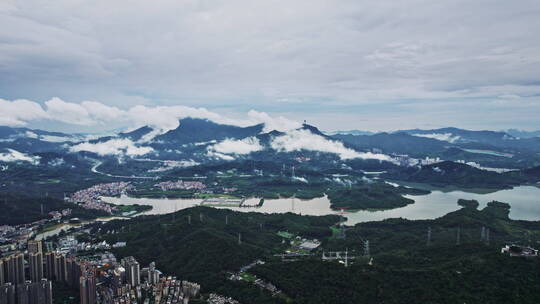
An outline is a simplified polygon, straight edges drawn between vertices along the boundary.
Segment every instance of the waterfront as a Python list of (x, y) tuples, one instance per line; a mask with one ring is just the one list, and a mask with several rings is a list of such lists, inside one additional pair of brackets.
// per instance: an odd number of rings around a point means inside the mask
[[(433, 219), (462, 208), (456, 203), (459, 198), (478, 200), (482, 209), (489, 202), (495, 200), (511, 204), (510, 218), (522, 220), (540, 220), (540, 188), (532, 186), (522, 186), (489, 193), (472, 193), (459, 190), (447, 191), (432, 189), (431, 194), (419, 196), (405, 196), (412, 199), (416, 202), (398, 209), (371, 211), (365, 210), (345, 213), (347, 224), (352, 225), (360, 222), (384, 220), (388, 218), (427, 219)], [(220, 207), (242, 212), (283, 213), (292, 212), (304, 215), (317, 215), (338, 214), (337, 210), (331, 209), (329, 199), (325, 196), (308, 200), (303, 200), (290, 198), (274, 199), (266, 199), (262, 207), (234, 207), (228, 206)], [(121, 197), (103, 197), (102, 199), (108, 203), (129, 205), (133, 204), (150, 205), (154, 208), (141, 214), (164, 214), (199, 205), (203, 199), (158, 199), (136, 198), (123, 196)], [(258, 203), (259, 198), (250, 198), (246, 202), (257, 201)]]
[(80, 227), (85, 225), (96, 221), (99, 222), (104, 222), (109, 221), (115, 219), (128, 219), (126, 217), (109, 216), (111, 217), (100, 217), (94, 220), (90, 221), (83, 221), (79, 223), (61, 223), (45, 231), (39, 232), (41, 233), (36, 234), (35, 240), (44, 240), (49, 237), (57, 235), (63, 231), (67, 231), (72, 228), (76, 227)]

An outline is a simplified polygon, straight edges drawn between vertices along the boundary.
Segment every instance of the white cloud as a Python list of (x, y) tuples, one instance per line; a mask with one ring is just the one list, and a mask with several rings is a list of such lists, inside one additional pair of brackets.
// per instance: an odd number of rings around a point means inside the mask
[(451, 133), (431, 133), (427, 134), (411, 134), (418, 137), (422, 137), (440, 140), (441, 141), (446, 141), (452, 143), (453, 143), (459, 140), (460, 138), (460, 136), (455, 136)]
[(56, 97), (44, 102), (44, 108), (37, 102), (25, 100), (17, 100), (11, 101), (0, 99), (0, 106), (4, 111), (0, 112), (0, 125), (19, 126), (35, 120), (43, 120), (56, 121), (73, 125), (92, 126), (107, 125), (112, 123), (121, 125), (125, 127), (135, 128), (143, 126), (149, 126), (155, 130), (141, 138), (140, 142), (147, 142), (157, 135), (179, 127), (179, 120), (187, 117), (205, 119), (221, 124), (234, 125), (243, 127), (263, 123), (265, 124), (264, 132), (275, 130), (284, 131), (300, 127), (301, 124), (281, 116), (273, 117), (265, 113), (252, 110), (248, 112), (246, 119), (235, 119), (224, 116), (204, 108), (198, 108), (178, 105), (172, 106), (154, 106), (136, 105), (125, 110), (109, 106), (96, 101), (84, 101), (80, 103), (68, 102)]
[(282, 116), (272, 117), (266, 113), (253, 110), (250, 110), (248, 113), (249, 120), (253, 122), (253, 124), (264, 123), (265, 125), (263, 132), (269, 132), (274, 130), (281, 131), (286, 131), (299, 128), (303, 125), (299, 122), (288, 119)]
[(17, 162), (19, 161), (28, 162), (34, 165), (40, 164), (39, 163), (40, 157), (38, 156), (34, 156), (28, 155), (12, 149), (7, 149), (8, 152), (2, 153), (0, 153), (0, 161), (5, 162)]
[(207, 155), (214, 157), (220, 158), (226, 160), (232, 160), (235, 158), (231, 155), (245, 155), (254, 152), (263, 150), (264, 148), (256, 137), (251, 137), (240, 140), (226, 139), (216, 144), (207, 147)]
[(65, 164), (66, 163), (64, 159), (62, 158), (56, 158), (48, 162), (48, 165), (51, 166), (61, 166)]
[(17, 126), (25, 126), (28, 121), (44, 119), (49, 117), (39, 104), (32, 101), (24, 100), (19, 99), (19, 100), (10, 101), (2, 99), (0, 99), (0, 125)]
[(112, 139), (105, 142), (100, 142), (95, 144), (87, 142), (78, 144), (69, 148), (71, 152), (79, 152), (84, 151), (91, 152), (95, 153), (99, 155), (116, 155), (137, 156), (144, 155), (150, 153), (154, 151), (151, 147), (145, 146), (136, 146), (131, 140), (127, 139)]
[(120, 118), (125, 113), (117, 108), (108, 106), (98, 102), (92, 101), (84, 101), (80, 104), (67, 102), (57, 97), (55, 97), (45, 102), (47, 115), (49, 115), (50, 119), (70, 124), (79, 125), (94, 125), (107, 123), (114, 119)]
[[(488, 99), (521, 96), (515, 103), (524, 104), (528, 96), (533, 96), (533, 109), (527, 118), (515, 123), (534, 120), (533, 113), (538, 112), (538, 79), (540, 42), (533, 29), (540, 27), (536, 0), (523, 0), (517, 5), (511, 1), (489, 1), (443, 0), (427, 4), (420, 0), (396, 1), (335, 1), (315, 0), (247, 2), (235, 0), (220, 0), (209, 2), (163, 0), (158, 7), (147, 1), (133, 3), (128, 8), (124, 3), (107, 1), (55, 1), (54, 5), (44, 6), (35, 1), (3, 0), (0, 5), (0, 91), (7, 96), (31, 96), (44, 99), (57, 94), (73, 99), (95, 98), (126, 107), (139, 101), (169, 104), (185, 100), (191, 105), (226, 106), (230, 109), (255, 104), (262, 107), (275, 107), (274, 101), (281, 101), (280, 109), (300, 100), (287, 111), (309, 115), (306, 110), (326, 114), (326, 109), (315, 109), (319, 103), (353, 106), (377, 103), (376, 110), (362, 109), (368, 118), (394, 107), (392, 101), (415, 100), (424, 105), (451, 103), (456, 115), (424, 108), (422, 120), (440, 124), (440, 118), (460, 118), (462, 123), (477, 121), (496, 123), (509, 112), (500, 110), (495, 116), (489, 104), (471, 111), (470, 106), (456, 107), (461, 102), (477, 103), (479, 97)], [(85, 123), (92, 114), (87, 107), (87, 113), (72, 109), (84, 119), (75, 122)], [(328, 123), (350, 124), (359, 120), (337, 118)], [(391, 117), (380, 125), (398, 128), (396, 120)], [(27, 121), (9, 118), (3, 124), (20, 124)], [(458, 114), (474, 113), (472, 119)], [(513, 117), (521, 117), (515, 108)], [(491, 115), (483, 115), (488, 109)]]
[(293, 179), (304, 183), (308, 183), (308, 180), (306, 178), (300, 177), (295, 176), (294, 178), (293, 176)]
[(387, 155), (368, 152), (359, 152), (346, 147), (340, 142), (327, 139), (319, 135), (314, 134), (307, 130), (300, 129), (302, 130), (292, 130), (283, 135), (273, 138), (271, 144), (272, 148), (278, 151), (288, 152), (304, 150), (318, 151), (328, 153), (333, 153), (338, 155), (342, 159), (351, 159), (355, 158), (370, 159), (374, 159), (393, 162), (394, 161), (391, 157)]
[(81, 141), (81, 138), (73, 137), (57, 136), (47, 135), (43, 135), (38, 138), (43, 141), (59, 143), (62, 142), (72, 142)]
[(224, 160), (231, 161), (235, 159), (233, 156), (213, 151), (208, 151), (207, 154), (207, 156)]
[(26, 137), (36, 139), (38, 138), (38, 135), (35, 133), (30, 131), (26, 131), (25, 134)]

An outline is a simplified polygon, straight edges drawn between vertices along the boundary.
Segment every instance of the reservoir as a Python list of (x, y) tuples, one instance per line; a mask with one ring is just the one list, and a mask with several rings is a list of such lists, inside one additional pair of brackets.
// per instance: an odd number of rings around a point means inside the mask
[[(416, 196), (406, 195), (405, 197), (413, 199), (415, 203), (399, 208), (387, 210), (369, 211), (365, 210), (345, 212), (343, 215), (347, 218), (346, 224), (351, 225), (362, 222), (383, 220), (390, 218), (404, 218), (413, 220), (420, 219), (434, 219), (461, 208), (457, 203), (457, 199), (473, 199), (479, 201), (480, 209), (486, 206), (488, 202), (495, 200), (511, 204), (510, 218), (517, 220), (540, 220), (540, 188), (533, 186), (520, 186), (512, 189), (508, 189), (487, 193), (473, 193), (457, 189), (449, 191), (444, 189), (430, 188), (432, 192), (427, 195)], [(227, 206), (214, 208), (224, 208), (242, 212), (283, 213), (290, 212), (305, 215), (318, 215), (339, 214), (341, 210), (334, 210), (330, 208), (330, 203), (327, 196), (305, 200), (294, 198), (266, 199), (262, 207), (237, 207)], [(133, 205), (131, 204), (150, 205), (154, 208), (141, 214), (164, 214), (199, 205), (203, 199), (159, 199), (137, 198), (124, 196), (120, 197), (102, 197), (103, 201), (114, 204)], [(251, 198), (246, 200), (251, 205), (256, 205), (260, 198)]]

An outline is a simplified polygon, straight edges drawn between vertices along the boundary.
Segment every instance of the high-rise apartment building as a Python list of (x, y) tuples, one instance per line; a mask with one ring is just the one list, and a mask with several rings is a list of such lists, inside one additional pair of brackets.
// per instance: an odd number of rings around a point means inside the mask
[(23, 284), (25, 281), (24, 257), (22, 253), (16, 253), (4, 259), (4, 263), (5, 273), (7, 274), (6, 278), (6, 282), (10, 282), (13, 284)]
[(29, 240), (27, 244), (27, 249), (29, 254), (36, 253), (40, 252), (41, 254), (43, 252), (42, 247), (42, 242), (38, 240)]
[(55, 261), (56, 253), (52, 251), (48, 251), (50, 252), (45, 253), (45, 274), (47, 279), (50, 280), (54, 280), (55, 278)]
[(41, 252), (37, 252), (35, 253), (30, 253), (29, 256), (29, 260), (30, 280), (33, 282), (39, 282), (44, 278), (43, 263), (43, 256)]
[(121, 262), (126, 272), (126, 279), (127, 283), (131, 285), (133, 287), (139, 286), (140, 284), (140, 265), (132, 255), (121, 260)]
[(52, 304), (52, 283), (46, 279), (43, 279), (38, 282), (34, 282), (26, 281), (25, 283), (17, 285), (16, 292), (17, 304)]
[(79, 280), (80, 284), (79, 286), (80, 294), (80, 304), (96, 304), (97, 299), (96, 298), (96, 279), (94, 273), (86, 273), (81, 276)]

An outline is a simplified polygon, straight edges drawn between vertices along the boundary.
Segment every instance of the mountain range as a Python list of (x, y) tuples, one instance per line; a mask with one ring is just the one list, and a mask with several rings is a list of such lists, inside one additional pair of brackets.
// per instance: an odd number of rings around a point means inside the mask
[(445, 128), (428, 130), (412, 129), (388, 133), (338, 132), (332, 135), (328, 135), (320, 131), (317, 127), (305, 124), (301, 128), (285, 131), (266, 131), (264, 123), (245, 127), (220, 124), (204, 119), (186, 118), (181, 120), (177, 128), (165, 131), (146, 126), (127, 132), (120, 132), (109, 136), (93, 137), (82, 134), (71, 134), (23, 128), (0, 127), (0, 162), (27, 161), (39, 157), (38, 153), (56, 153), (60, 156), (68, 154), (78, 154), (96, 159), (105, 158), (142, 158), (161, 160), (202, 162), (229, 161), (236, 159), (249, 159), (271, 161), (279, 155), (289, 159), (301, 157), (305, 159), (315, 158), (347, 163), (356, 160), (375, 160), (397, 164), (404, 155), (418, 159), (430, 158), (455, 161), (474, 162), (485, 167), (514, 168), (527, 168), (539, 165), (540, 137), (517, 137), (503, 131), (474, 131), (455, 128)]

